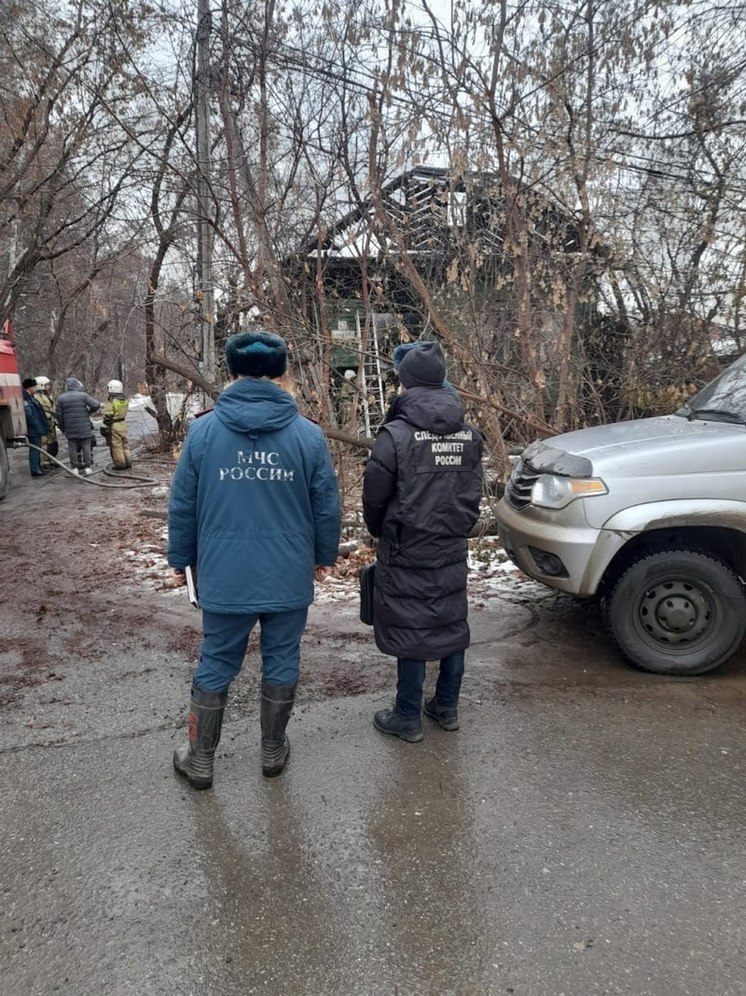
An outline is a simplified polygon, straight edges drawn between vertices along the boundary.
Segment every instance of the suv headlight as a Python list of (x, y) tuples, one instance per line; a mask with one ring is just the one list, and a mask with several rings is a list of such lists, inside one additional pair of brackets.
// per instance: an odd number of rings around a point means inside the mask
[(542, 474), (533, 485), (531, 497), (531, 504), (541, 507), (555, 509), (562, 509), (576, 499), (594, 496), (608, 493), (608, 488), (602, 480), (597, 478), (574, 478), (550, 474)]

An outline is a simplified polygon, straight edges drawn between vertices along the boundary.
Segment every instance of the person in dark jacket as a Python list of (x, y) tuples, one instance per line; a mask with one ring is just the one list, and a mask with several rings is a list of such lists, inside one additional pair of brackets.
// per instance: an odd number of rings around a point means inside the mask
[(29, 444), (29, 469), (32, 477), (45, 476), (41, 466), (41, 455), (40, 450), (42, 438), (47, 432), (47, 421), (42, 407), (34, 396), (37, 389), (37, 381), (33, 378), (27, 378), (22, 381), (24, 410), (26, 422), (27, 436)]
[(88, 395), (80, 381), (71, 377), (66, 380), (66, 390), (58, 399), (56, 407), (56, 416), (59, 427), (66, 437), (68, 445), (70, 464), (75, 474), (83, 473), (88, 476), (92, 473), (92, 431), (90, 415), (100, 409), (100, 402)]
[(169, 505), (168, 563), (180, 572), (189, 567), (196, 572), (203, 627), (200, 659), (193, 679), (187, 744), (177, 749), (172, 762), (196, 789), (210, 788), (213, 778), (213, 762), (230, 684), (240, 670), (250, 633), (258, 621), (261, 628), (262, 683), (260, 712), (262, 773), (269, 778), (281, 773), (288, 759), (289, 745), (285, 730), (293, 707), (300, 666), (300, 643), (314, 591), (314, 579), (321, 582), (337, 559), (340, 531), (340, 508), (337, 482), (324, 434), (317, 425), (301, 416), (292, 395), (279, 384), (287, 369), (285, 341), (270, 332), (258, 330), (230, 336), (226, 345), (227, 368), (234, 379), (218, 398), (214, 409), (191, 423), (173, 480)]
[(375, 713), (374, 724), (378, 730), (410, 742), (422, 741), (422, 691), (427, 660), (441, 661), (434, 697), (425, 703), (425, 713), (446, 730), (458, 730), (458, 701), (470, 633), (467, 618), (467, 537), (478, 518), (481, 493), (483, 440), (480, 432), (465, 422), (462, 401), (445, 382), (445, 361), (438, 343), (422, 343), (405, 353), (398, 368), (402, 391), (394, 400), (364, 471), (363, 512), (368, 531), (378, 540), (374, 595), (374, 634), (378, 649), (397, 658), (397, 690), (394, 708)]

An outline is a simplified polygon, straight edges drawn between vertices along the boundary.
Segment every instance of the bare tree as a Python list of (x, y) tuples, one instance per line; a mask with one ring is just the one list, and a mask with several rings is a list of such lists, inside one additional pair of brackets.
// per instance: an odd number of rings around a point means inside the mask
[[(73, 303), (80, 300), (111, 261), (122, 259), (132, 247), (127, 234), (114, 220), (114, 211), (128, 195), (134, 168), (141, 152), (109, 114), (112, 101), (129, 102), (128, 80), (121, 63), (120, 31), (136, 36), (131, 7), (124, 3), (115, 15), (107, 3), (90, 3), (71, 8), (70, 17), (59, 15), (57, 7), (6, 5), (0, 25), (4, 44), (0, 80), (0, 108), (5, 124), (0, 150), (0, 257), (6, 263), (0, 270), (0, 315), (3, 321), (20, 307), (32, 280), (51, 280), (60, 298), (48, 325), (50, 337), (42, 352), (55, 370), (58, 345)], [(75, 255), (77, 266), (67, 282), (60, 261)], [(22, 355), (25, 348), (25, 327), (17, 323)], [(132, 128), (139, 127), (135, 114)]]

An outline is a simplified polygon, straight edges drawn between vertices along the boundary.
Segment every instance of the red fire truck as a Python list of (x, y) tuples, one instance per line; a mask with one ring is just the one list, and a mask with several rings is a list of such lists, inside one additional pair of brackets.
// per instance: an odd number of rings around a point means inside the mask
[(21, 381), (19, 374), (15, 348), (12, 322), (8, 319), (0, 330), (0, 501), (5, 497), (9, 484), (9, 465), (6, 447), (21, 439), (25, 439), (26, 431)]

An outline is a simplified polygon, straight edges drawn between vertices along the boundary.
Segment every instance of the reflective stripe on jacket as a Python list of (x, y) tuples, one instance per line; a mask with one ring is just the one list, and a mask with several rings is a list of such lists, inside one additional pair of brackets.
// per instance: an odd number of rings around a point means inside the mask
[(34, 398), (43, 409), (47, 422), (48, 434), (54, 434), (56, 426), (56, 421), (54, 407), (54, 403), (51, 397), (43, 391), (38, 391)]
[(123, 422), (128, 412), (129, 402), (122, 396), (117, 396), (109, 399), (105, 404), (103, 410), (103, 425), (110, 426), (116, 422)]

